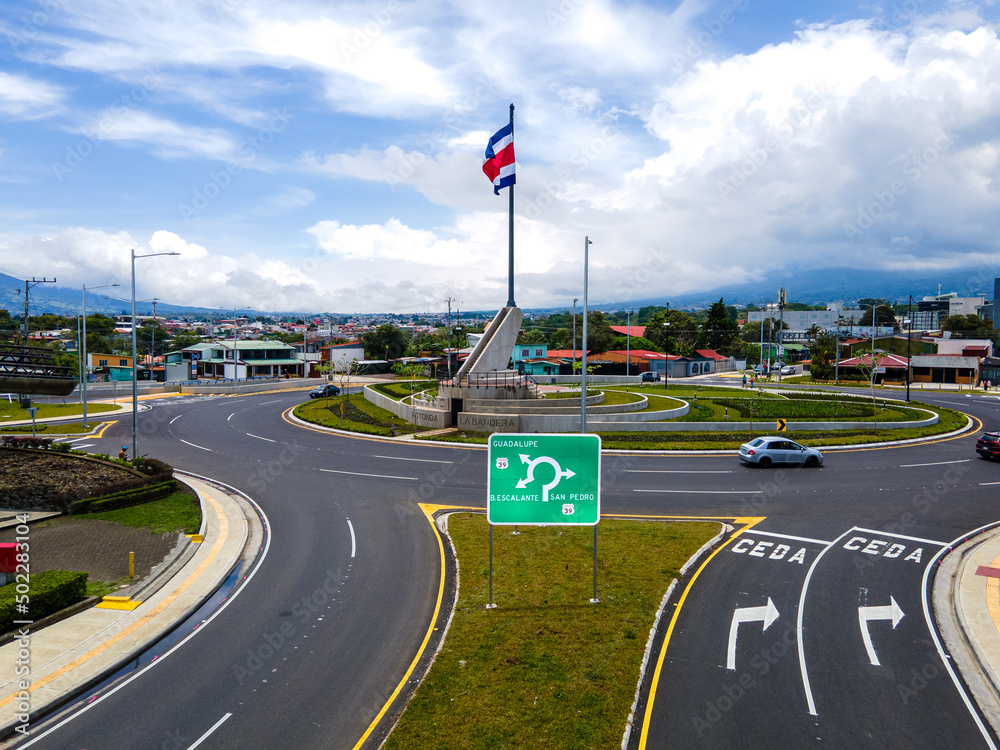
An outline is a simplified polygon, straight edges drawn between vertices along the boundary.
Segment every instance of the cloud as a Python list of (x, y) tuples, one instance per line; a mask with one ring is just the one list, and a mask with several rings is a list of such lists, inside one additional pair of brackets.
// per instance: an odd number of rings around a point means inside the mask
[(49, 116), (61, 110), (65, 101), (65, 92), (62, 88), (46, 82), (21, 75), (7, 73), (0, 71), (0, 116), (12, 120), (31, 120)]

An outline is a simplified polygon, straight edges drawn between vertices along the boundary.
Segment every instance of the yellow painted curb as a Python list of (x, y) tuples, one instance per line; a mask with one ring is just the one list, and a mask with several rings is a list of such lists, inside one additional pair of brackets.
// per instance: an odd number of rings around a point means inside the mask
[(133, 600), (129, 597), (117, 596), (104, 596), (101, 603), (96, 605), (96, 608), (131, 611), (135, 609), (142, 604), (142, 602)]

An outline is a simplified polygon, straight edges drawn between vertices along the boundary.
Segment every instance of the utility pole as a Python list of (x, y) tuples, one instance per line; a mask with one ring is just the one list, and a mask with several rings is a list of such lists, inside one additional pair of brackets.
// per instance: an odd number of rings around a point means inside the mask
[(29, 304), (29, 289), (41, 283), (56, 283), (56, 277), (50, 280), (44, 277), (40, 280), (33, 277), (29, 280), (25, 279), (23, 315), (22, 325), (23, 343), (26, 347), (28, 343), (28, 326)]
[(456, 300), (450, 297), (446, 300), (448, 307), (448, 345), (447, 349), (448, 365), (448, 373), (449, 381), (452, 377), (452, 338), (451, 315), (451, 303)]
[[(778, 303), (779, 309), (779, 325), (777, 335), (777, 355), (779, 362), (783, 362), (782, 344), (783, 314), (783, 310), (785, 305), (786, 295), (783, 287), (779, 291)], [(781, 380), (781, 373), (779, 368), (777, 379), (779, 383)]]
[(573, 353), (573, 362), (575, 362), (576, 346), (576, 304), (579, 298), (573, 298), (573, 312), (572, 323), (573, 341), (572, 345)]

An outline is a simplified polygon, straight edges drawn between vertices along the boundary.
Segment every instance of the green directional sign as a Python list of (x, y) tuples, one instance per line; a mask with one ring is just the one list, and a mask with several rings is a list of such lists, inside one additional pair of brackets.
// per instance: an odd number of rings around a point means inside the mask
[(489, 523), (497, 525), (597, 525), (600, 513), (600, 479), (601, 445), (600, 436), (593, 434), (496, 434), (490, 436), (489, 451), (487, 514)]

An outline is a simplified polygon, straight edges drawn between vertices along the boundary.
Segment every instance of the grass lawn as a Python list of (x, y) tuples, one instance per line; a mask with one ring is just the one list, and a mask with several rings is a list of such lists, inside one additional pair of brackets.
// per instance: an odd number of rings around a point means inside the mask
[[(69, 417), (82, 414), (82, 405), (78, 403), (68, 403), (64, 404), (36, 404), (38, 410), (35, 417), (36, 421), (47, 418)], [(27, 410), (21, 408), (18, 402), (12, 402), (4, 403), (0, 400), (0, 422), (31, 420), (31, 415)], [(121, 407), (110, 404), (88, 403), (88, 415), (112, 411), (118, 411)]]
[(149, 529), (151, 533), (162, 533), (180, 530), (187, 534), (197, 534), (201, 526), (202, 514), (197, 496), (183, 492), (177, 492), (163, 499), (135, 506), (115, 510), (75, 515), (72, 519), (86, 519), (103, 520), (132, 527)]
[(427, 750), (490, 748), (618, 748), (636, 687), (646, 639), (662, 596), (684, 562), (719, 530), (719, 524), (603, 521), (598, 528), (598, 604), (588, 603), (592, 590), (592, 528), (523, 527), (518, 537), (502, 526), (494, 530), (494, 600), (499, 608), (487, 610), (488, 528), (484, 514), (452, 514), (448, 526), (457, 551), (461, 580), (455, 614), (440, 654), (384, 747), (393, 750), (418, 747)]
[[(35, 433), (43, 437), (74, 434), (85, 434), (100, 426), (102, 422), (88, 422), (86, 426), (78, 422), (58, 424), (36, 423), (35, 428)], [(32, 435), (32, 424), (14, 426), (0, 427), (0, 433), (6, 434)]]
[(376, 435), (406, 434), (420, 431), (420, 429), (399, 418), (392, 413), (377, 406), (366, 400), (362, 392), (345, 398), (341, 396), (329, 398), (311, 399), (296, 407), (293, 413), (298, 417), (308, 422), (328, 427)]

